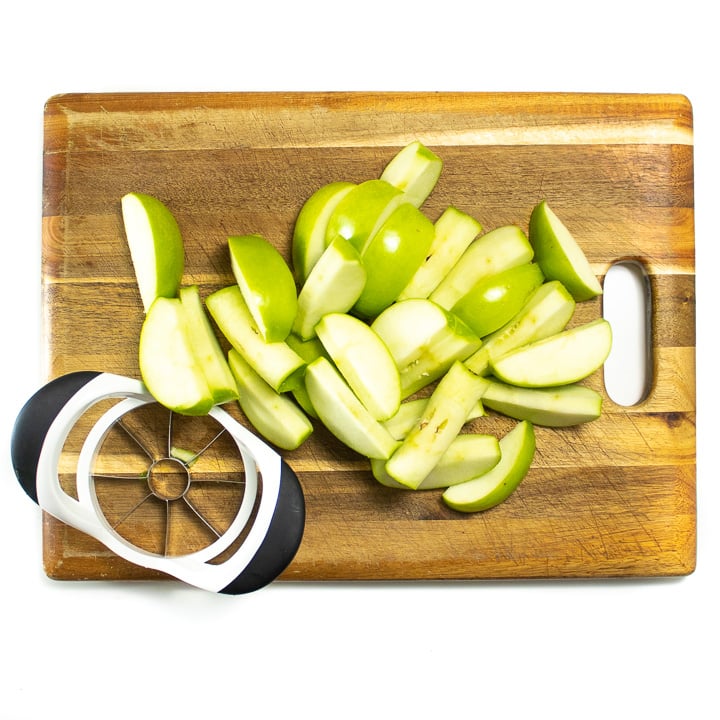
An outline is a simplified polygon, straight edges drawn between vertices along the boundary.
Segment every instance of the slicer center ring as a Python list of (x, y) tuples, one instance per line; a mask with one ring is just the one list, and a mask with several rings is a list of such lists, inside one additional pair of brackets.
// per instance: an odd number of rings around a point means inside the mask
[(177, 500), (183, 497), (190, 487), (191, 479), (187, 466), (175, 458), (166, 457), (152, 463), (148, 471), (147, 481), (150, 491), (158, 498), (164, 501), (170, 501)]

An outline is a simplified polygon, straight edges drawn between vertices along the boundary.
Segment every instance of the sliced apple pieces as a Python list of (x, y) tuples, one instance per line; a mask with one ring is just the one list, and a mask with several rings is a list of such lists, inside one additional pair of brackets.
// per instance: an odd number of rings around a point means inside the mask
[(441, 158), (418, 141), (413, 141), (404, 147), (392, 158), (383, 171), (380, 179), (385, 181), (403, 191), (408, 201), (418, 208), (422, 205), (436, 186), (441, 173), (443, 164)]

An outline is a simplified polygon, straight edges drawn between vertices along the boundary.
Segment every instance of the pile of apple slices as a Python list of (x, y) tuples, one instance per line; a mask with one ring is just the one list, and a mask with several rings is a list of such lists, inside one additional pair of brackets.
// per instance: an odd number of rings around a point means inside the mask
[[(380, 177), (357, 183), (334, 182), (317, 189), (299, 210), (292, 237), (292, 266), (266, 238), (253, 234), (228, 238), (229, 261), (236, 282), (206, 296), (204, 308), (197, 286), (181, 287), (183, 252), (179, 229), (169, 210), (156, 199), (136, 192), (122, 198), (124, 225), (146, 314), (140, 336), (139, 359), (143, 380), (158, 402), (181, 414), (206, 414), (215, 404), (237, 401), (256, 431), (281, 449), (294, 450), (309, 437), (317, 420), (351, 449), (366, 457), (376, 481), (396, 489), (443, 489), (442, 498), (449, 507), (466, 512), (485, 510), (505, 500), (525, 477), (536, 453), (534, 426), (565, 427), (594, 420), (600, 416), (602, 397), (580, 382), (600, 368), (610, 352), (611, 326), (602, 318), (567, 329), (577, 304), (603, 292), (580, 246), (544, 200), (533, 209), (527, 234), (517, 225), (485, 231), (475, 218), (450, 205), (433, 224), (420, 208), (437, 184), (443, 166), (440, 158), (416, 140), (392, 157)], [(488, 409), (518, 421), (502, 438), (466, 430), (467, 422), (486, 414)], [(210, 319), (231, 347), (225, 356)]]

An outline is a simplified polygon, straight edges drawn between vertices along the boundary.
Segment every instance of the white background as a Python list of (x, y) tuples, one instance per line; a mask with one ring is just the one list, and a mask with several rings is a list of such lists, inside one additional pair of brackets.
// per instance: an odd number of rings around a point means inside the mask
[[(4, 7), (0, 47), (2, 75), (1, 146), (4, 359), (0, 479), (2, 594), (0, 621), (0, 718), (189, 718), (222, 716), (343, 718), (390, 717), (720, 718), (718, 695), (718, 479), (710, 448), (716, 444), (717, 360), (710, 346), (717, 331), (717, 284), (718, 40), (709, 2), (494, 2), (406, 2), (296, 3), (140, 2), (26, 2)], [(241, 599), (213, 595), (178, 584), (62, 583), (46, 579), (41, 568), (40, 513), (15, 482), (7, 449), (14, 415), (43, 379), (40, 350), (39, 279), (43, 103), (58, 92), (232, 90), (413, 90), (596, 91), (684, 93), (694, 105), (698, 342), (698, 570), (688, 578), (663, 581), (486, 583), (464, 585), (278, 584)]]

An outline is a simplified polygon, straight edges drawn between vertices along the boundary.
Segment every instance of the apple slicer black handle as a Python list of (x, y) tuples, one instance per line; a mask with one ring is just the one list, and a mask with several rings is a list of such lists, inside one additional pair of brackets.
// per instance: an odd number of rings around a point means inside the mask
[(96, 371), (79, 371), (63, 375), (49, 382), (36, 392), (24, 405), (16, 418), (11, 437), (11, 456), (14, 472), (20, 484), (27, 494), (34, 502), (38, 504), (37, 481), (37, 468), (41, 452), (50, 427), (61, 410), (78, 391), (101, 373)]
[(268, 584), (279, 576), (287, 567), (294, 557), (301, 543), (305, 522), (305, 504), (303, 492), (297, 476), (285, 460), (281, 460), (281, 474), (277, 502), (265, 537), (253, 558), (239, 575), (219, 592), (224, 594), (237, 595), (252, 592)]

